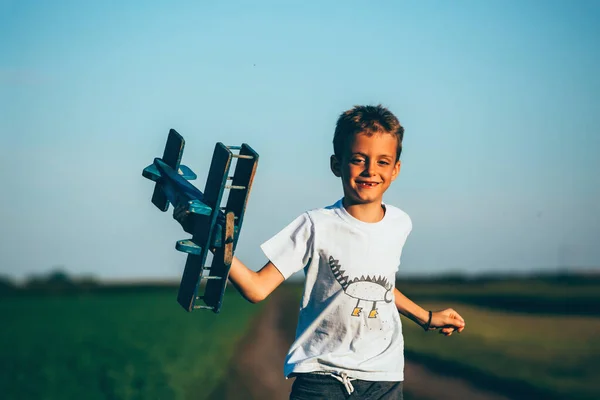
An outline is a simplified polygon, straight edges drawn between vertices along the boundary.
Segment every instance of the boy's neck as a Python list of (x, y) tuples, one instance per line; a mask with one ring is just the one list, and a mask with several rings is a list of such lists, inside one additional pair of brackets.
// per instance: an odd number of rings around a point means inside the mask
[(350, 202), (345, 196), (342, 203), (346, 211), (353, 217), (363, 222), (371, 223), (375, 223), (381, 221), (385, 214), (385, 210), (381, 202), (370, 203), (364, 204), (358, 204)]

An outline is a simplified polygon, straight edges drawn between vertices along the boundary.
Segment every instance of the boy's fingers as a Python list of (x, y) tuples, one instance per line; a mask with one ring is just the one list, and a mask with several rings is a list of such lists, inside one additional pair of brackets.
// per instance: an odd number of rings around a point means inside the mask
[(464, 326), (464, 322), (461, 321), (457, 319), (451, 317), (447, 317), (445, 320), (445, 325), (450, 326), (451, 326), (454, 328), (459, 328)]
[(447, 309), (445, 310), (436, 312), (432, 321), (432, 327), (440, 328), (444, 328), (448, 327), (452, 329), (452, 332), (458, 328), (464, 328), (465, 324), (464, 319), (457, 313), (451, 309)]
[(457, 313), (455, 311), (455, 317), (458, 319), (464, 324), (465, 322), (464, 318)]
[(178, 222), (186, 218), (189, 213), (189, 210), (185, 207), (176, 207), (173, 214), (173, 218), (177, 220)]
[(446, 336), (450, 336), (453, 334), (451, 333), (457, 332), (459, 333), (463, 331), (464, 329), (464, 327), (457, 328), (453, 326), (447, 326), (441, 329), (440, 329), (439, 333), (444, 335)]
[(182, 216), (184, 216), (190, 213), (189, 212), (186, 208), (183, 209), (181, 209), (177, 211), (177, 215), (181, 217)]
[(448, 311), (448, 315), (452, 318), (457, 319), (464, 324), (465, 322), (461, 315), (453, 309), (451, 308), (446, 311)]
[(456, 327), (461, 327), (465, 325), (465, 322), (461, 315), (452, 309), (448, 309), (447, 311), (449, 311), (448, 316), (450, 322), (449, 325), (458, 326)]

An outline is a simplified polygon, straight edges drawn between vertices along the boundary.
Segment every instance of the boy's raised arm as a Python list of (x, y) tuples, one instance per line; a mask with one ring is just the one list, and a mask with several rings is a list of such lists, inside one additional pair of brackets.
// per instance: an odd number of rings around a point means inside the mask
[(431, 321), (429, 321), (429, 316), (430, 311), (425, 310), (412, 301), (404, 295), (396, 288), (394, 292), (394, 296), (395, 304), (399, 312), (422, 327), (426, 327), (429, 322), (428, 330), (440, 328), (442, 333), (449, 337), (454, 331), (463, 332), (465, 325), (465, 321), (457, 312), (450, 308), (439, 311), (431, 312)]
[(243, 296), (245, 298), (252, 303), (256, 303), (265, 299), (284, 281), (284, 277), (276, 267), (271, 262), (267, 262), (258, 272), (253, 271), (243, 264), (238, 258), (234, 256), (232, 262), (229, 274), (229, 280)]
[[(256, 303), (265, 299), (276, 288), (284, 281), (284, 278), (278, 269), (269, 261), (257, 272), (251, 270), (241, 262), (238, 258), (234, 256), (232, 262), (229, 274), (229, 280), (243, 296), (245, 298), (252, 303)], [(192, 233), (189, 216), (190, 214), (186, 205), (176, 207), (173, 214), (173, 218), (178, 221), (186, 232)]]

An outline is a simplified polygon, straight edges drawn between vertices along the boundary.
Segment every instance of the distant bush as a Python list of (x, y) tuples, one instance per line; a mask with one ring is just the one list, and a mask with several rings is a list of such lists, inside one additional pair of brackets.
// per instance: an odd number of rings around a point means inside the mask
[(16, 286), (13, 281), (9, 278), (8, 277), (0, 276), (0, 295), (8, 294), (16, 292), (18, 290)]
[(81, 278), (73, 278), (68, 273), (61, 269), (55, 269), (45, 275), (35, 275), (28, 278), (24, 286), (24, 289), (30, 291), (35, 291), (39, 293), (55, 294), (84, 292), (92, 290), (100, 286), (99, 282), (95, 278), (88, 276)]

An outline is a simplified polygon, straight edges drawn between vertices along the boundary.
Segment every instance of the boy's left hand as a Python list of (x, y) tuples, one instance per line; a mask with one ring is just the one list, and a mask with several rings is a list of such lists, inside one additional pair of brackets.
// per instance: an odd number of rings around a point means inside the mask
[(188, 210), (188, 204), (182, 205), (174, 208), (173, 214), (173, 218), (180, 223), (185, 232), (193, 234), (193, 223), (192, 219), (193, 219), (191, 214)]
[(462, 332), (465, 327), (465, 321), (454, 309), (449, 308), (441, 311), (432, 312), (432, 317), (430, 326), (430, 330), (435, 329), (441, 328), (440, 333), (446, 336), (450, 336), (454, 331)]

